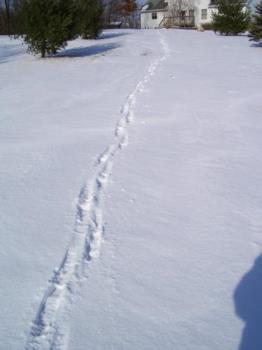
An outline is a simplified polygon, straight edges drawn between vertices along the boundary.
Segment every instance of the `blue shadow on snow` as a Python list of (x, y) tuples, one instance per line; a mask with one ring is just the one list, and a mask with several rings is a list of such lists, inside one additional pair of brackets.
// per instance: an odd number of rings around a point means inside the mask
[(234, 296), (235, 310), (237, 314), (245, 323), (245, 327), (242, 334), (241, 344), (240, 342), (239, 350), (262, 350), (262, 254), (256, 258), (253, 267), (243, 276), (236, 288), (234, 292)]
[(126, 36), (124, 35), (129, 35), (132, 33), (128, 32), (123, 32), (125, 31), (119, 32), (106, 32), (106, 31), (102, 33), (98, 38), (98, 40), (101, 39), (109, 39), (117, 37)]
[(251, 47), (258, 48), (262, 48), (262, 42), (261, 41), (259, 42), (253, 43), (252, 42)]
[(108, 51), (110, 51), (119, 47), (120, 47), (120, 44), (116, 43), (108, 43), (106, 44), (89, 46), (85, 47), (78, 47), (64, 50), (51, 57), (56, 57), (54, 58), (61, 57), (85, 57), (100, 54), (102, 54)]

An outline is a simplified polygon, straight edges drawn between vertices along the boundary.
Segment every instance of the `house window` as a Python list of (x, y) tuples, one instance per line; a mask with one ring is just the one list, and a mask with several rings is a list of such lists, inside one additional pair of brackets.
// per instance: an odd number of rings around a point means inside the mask
[(186, 11), (185, 10), (181, 10), (181, 16), (183, 19), (186, 15)]
[(157, 14), (158, 13), (154, 12), (152, 14), (152, 19), (157, 19)]
[(207, 18), (207, 9), (202, 9), (201, 12), (201, 18), (202, 20), (206, 20)]

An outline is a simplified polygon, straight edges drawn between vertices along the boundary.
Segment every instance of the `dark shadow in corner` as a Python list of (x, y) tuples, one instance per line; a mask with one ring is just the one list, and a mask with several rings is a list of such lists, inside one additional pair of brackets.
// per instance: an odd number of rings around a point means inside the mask
[(259, 48), (262, 48), (262, 42), (255, 42), (257, 43), (253, 43), (252, 42), (251, 47)]
[(255, 261), (253, 266), (243, 277), (240, 281), (235, 290), (234, 295), (235, 310), (237, 314), (245, 323), (245, 327), (243, 331), (241, 342), (238, 350), (262, 350), (262, 255), (260, 255)]
[(128, 32), (104, 32), (97, 38), (100, 39), (109, 39), (122, 36), (129, 35), (132, 33)]
[(117, 48), (121, 46), (117, 43), (108, 43), (106, 44), (89, 46), (85, 47), (79, 47), (70, 49), (66, 49), (52, 56), (49, 56), (50, 58), (55, 57), (53, 58), (64, 57), (85, 57), (100, 54), (102, 54), (106, 52)]

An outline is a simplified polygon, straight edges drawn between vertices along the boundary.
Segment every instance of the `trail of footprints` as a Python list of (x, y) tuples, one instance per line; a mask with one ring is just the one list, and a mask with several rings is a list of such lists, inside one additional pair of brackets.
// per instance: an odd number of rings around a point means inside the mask
[(38, 308), (35, 318), (32, 323), (25, 348), (25, 350), (64, 350), (67, 346), (67, 336), (68, 332), (64, 329), (63, 312), (70, 306), (75, 290), (79, 287), (82, 280), (86, 277), (88, 266), (93, 259), (99, 256), (104, 231), (103, 218), (103, 195), (106, 185), (111, 174), (114, 159), (117, 153), (128, 144), (128, 133), (127, 135), (128, 124), (134, 119), (134, 109), (137, 95), (142, 92), (159, 65), (163, 61), (169, 56), (169, 49), (163, 37), (162, 33), (158, 32), (163, 52), (154, 62), (150, 64), (144, 77), (137, 85), (128, 97), (121, 109), (121, 116), (116, 126), (113, 141), (108, 147), (97, 159), (93, 178), (85, 183), (81, 189), (78, 199), (76, 211), (76, 216), (72, 240), (62, 260), (60, 267), (55, 270)]

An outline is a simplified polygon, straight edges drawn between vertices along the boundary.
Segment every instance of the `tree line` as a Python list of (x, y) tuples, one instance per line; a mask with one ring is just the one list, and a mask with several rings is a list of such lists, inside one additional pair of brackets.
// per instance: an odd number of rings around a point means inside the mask
[[(75, 38), (80, 35), (83, 39), (97, 38), (104, 27), (117, 26), (123, 25), (127, 27), (136, 27), (139, 14), (136, 10), (137, 6), (135, 0), (0, 0), (0, 34), (5, 34), (18, 36), (22, 37), (27, 44), (30, 52), (39, 54), (43, 57), (50, 54), (55, 54), (59, 49), (63, 48), (67, 45), (67, 41)], [(217, 11), (213, 16), (212, 28), (221, 34), (230, 35), (235, 35), (249, 30), (249, 39), (258, 42), (262, 39), (262, 0), (255, 6), (255, 13), (251, 15), (244, 0), (216, 0)]]
[(22, 37), (28, 46), (28, 50), (33, 53), (40, 54), (42, 58), (50, 54), (55, 54), (58, 50), (63, 48), (67, 45), (67, 41), (80, 36), (85, 39), (90, 39), (97, 38), (104, 27), (108, 27), (117, 23), (130, 27), (135, 26), (134, 17), (137, 8), (135, 0), (109, 0), (105, 2), (102, 0), (0, 0), (0, 34), (4, 34), (13, 35), (17, 37)]

